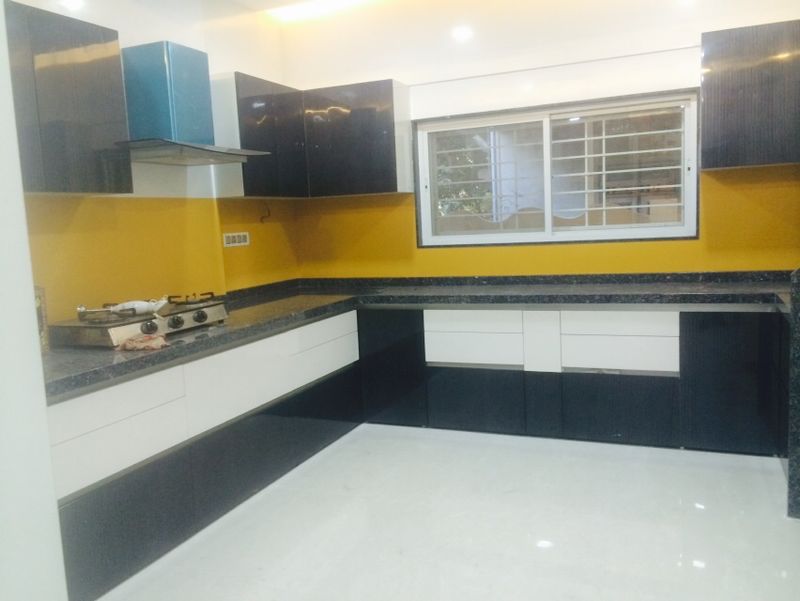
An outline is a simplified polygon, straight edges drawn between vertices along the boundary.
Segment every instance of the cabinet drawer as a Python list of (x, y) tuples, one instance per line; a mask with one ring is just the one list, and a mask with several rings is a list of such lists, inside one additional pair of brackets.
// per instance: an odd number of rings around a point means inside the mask
[(60, 443), (149, 410), (184, 396), (184, 385), (183, 366), (169, 369), (48, 407), (47, 413), (51, 445)]
[(562, 364), (564, 368), (623, 370), (653, 372), (679, 372), (679, 337), (574, 335), (561, 336)]
[(55, 445), (50, 448), (57, 496), (61, 498), (118, 472), (182, 442), (186, 437), (186, 408), (184, 399), (178, 399), (110, 425)]
[[(188, 429), (191, 436), (215, 427), (252, 410), (340, 368), (358, 360), (358, 339), (356, 331), (326, 340), (338, 328), (346, 327), (355, 317), (354, 313), (331, 319), (337, 320), (333, 325), (322, 322), (301, 329), (317, 326), (306, 338), (307, 332), (292, 331), (187, 364)], [(320, 343), (310, 346), (310, 340)], [(304, 350), (298, 350), (302, 346), (309, 346)]]
[(679, 336), (679, 313), (674, 311), (561, 311), (561, 334), (570, 334), (601, 335), (616, 336)]
[(522, 312), (513, 310), (425, 310), (424, 315), (424, 331), (445, 332), (463, 332), (522, 333)]
[(438, 363), (483, 364), (514, 366), (523, 365), (523, 335), (519, 333), (493, 333), (455, 332), (433, 332), (425, 331), (425, 347), (426, 361)]

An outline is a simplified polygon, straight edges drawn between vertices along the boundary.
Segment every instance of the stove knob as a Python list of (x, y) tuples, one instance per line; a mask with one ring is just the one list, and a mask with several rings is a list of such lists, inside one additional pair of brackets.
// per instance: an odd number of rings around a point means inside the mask
[(169, 327), (173, 329), (178, 329), (184, 326), (185, 321), (183, 317), (179, 315), (175, 315), (169, 318), (168, 323)]
[(205, 310), (200, 310), (196, 311), (193, 315), (193, 320), (198, 323), (205, 323), (208, 319), (208, 315)]
[(143, 334), (150, 335), (155, 334), (158, 330), (158, 325), (155, 321), (149, 320), (151, 321), (146, 321), (141, 324), (140, 329)]

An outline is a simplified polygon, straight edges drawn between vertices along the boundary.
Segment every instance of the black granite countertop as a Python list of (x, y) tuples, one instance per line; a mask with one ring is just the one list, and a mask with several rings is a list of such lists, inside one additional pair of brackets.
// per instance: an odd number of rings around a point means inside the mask
[(171, 346), (158, 351), (122, 351), (84, 348), (52, 350), (44, 354), (44, 373), (49, 404), (53, 404), (153, 372), (219, 352), (363, 306), (413, 306), (419, 308), (449, 306), (571, 304), (635, 305), (642, 304), (678, 305), (685, 309), (693, 307), (709, 308), (713, 305), (734, 305), (726, 310), (740, 308), (789, 311), (790, 281), (697, 281), (693, 282), (673, 281), (665, 276), (664, 281), (608, 283), (572, 281), (555, 281), (551, 283), (522, 283), (442, 280), (436, 284), (411, 280), (400, 280), (390, 286), (384, 280), (313, 280), (279, 284), (230, 295), (230, 317), (224, 325), (212, 326), (170, 338)]
[(170, 337), (170, 346), (156, 351), (121, 351), (103, 348), (74, 348), (52, 349), (42, 356), (48, 404), (53, 404), (137, 377), (251, 342), (327, 317), (343, 313), (356, 308), (357, 298), (344, 295), (296, 295), (290, 297), (231, 310), (225, 325), (215, 325)]

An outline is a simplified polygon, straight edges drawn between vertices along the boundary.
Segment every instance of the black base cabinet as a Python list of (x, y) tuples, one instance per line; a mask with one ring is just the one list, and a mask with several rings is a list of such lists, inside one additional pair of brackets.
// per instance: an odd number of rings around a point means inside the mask
[(525, 419), (524, 376), (522, 371), (449, 367), (429, 367), (427, 383), (429, 426), (439, 428), (509, 434), (524, 434), (526, 427)]
[(365, 420), (372, 423), (412, 426), (427, 426), (429, 421), (426, 397), (423, 315), (419, 310), (374, 310), (366, 309), (358, 311), (359, 352), (362, 371), (362, 392)]
[(787, 419), (788, 397), (785, 383), (788, 376), (788, 326), (781, 315), (752, 313), (681, 313), (681, 390), (684, 412), (683, 429), (684, 435), (683, 446), (696, 449), (767, 455), (785, 455), (787, 440)]
[(562, 377), (563, 437), (575, 439), (655, 446), (678, 447), (679, 409), (679, 383), (677, 378), (671, 377), (577, 373), (564, 373)]
[(524, 372), (524, 389), (526, 421), (526, 430), (527, 435), (559, 438), (563, 436), (562, 383), (562, 373)]
[(360, 366), (355, 365), (273, 403), (258, 412), (248, 415), (70, 500), (60, 507), (62, 540), (70, 601), (92, 601), (148, 565), (248, 498), (351, 430), (362, 421)]

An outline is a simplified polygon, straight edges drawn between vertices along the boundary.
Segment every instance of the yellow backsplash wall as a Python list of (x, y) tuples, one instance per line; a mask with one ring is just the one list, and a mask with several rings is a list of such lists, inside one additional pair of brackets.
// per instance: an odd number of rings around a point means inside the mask
[(105, 302), (155, 298), (165, 294), (183, 294), (225, 290), (225, 278), (216, 201), (207, 199), (107, 197), (86, 197), (71, 195), (29, 195), (26, 199), (31, 254), (35, 284), (44, 288), (49, 322), (74, 318), (76, 305), (98, 306)]
[(297, 204), (295, 244), (302, 277), (346, 277), (619, 273), (688, 271), (789, 270), (800, 267), (800, 165), (706, 172), (700, 178), (700, 238), (690, 240), (607, 243), (559, 244), (419, 249), (416, 245), (415, 205), (413, 195), (403, 195), (305, 200)]
[(299, 201), (290, 199), (267, 200), (251, 199), (226, 199), (217, 201), (222, 233), (249, 232), (251, 241), (250, 246), (224, 248), (223, 253), (225, 274), (228, 290), (236, 290), (299, 277), (299, 267), (294, 241), (294, 232), (295, 208)]
[[(414, 196), (406, 194), (343, 198), (288, 200), (233, 199), (229, 200), (31, 195), (26, 200), (35, 283), (45, 288), (49, 321), (71, 319), (78, 304), (90, 305), (171, 294), (234, 290), (300, 277), (398, 277), (409, 276), (619, 273), (686, 271), (788, 270), (800, 267), (800, 165), (704, 173), (701, 178), (700, 239), (692, 240), (417, 249)], [(251, 246), (222, 249), (221, 232), (249, 231)]]

